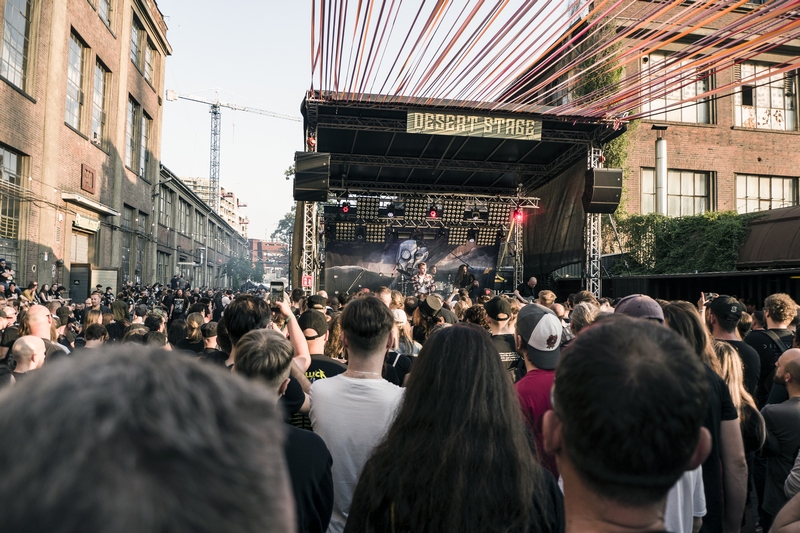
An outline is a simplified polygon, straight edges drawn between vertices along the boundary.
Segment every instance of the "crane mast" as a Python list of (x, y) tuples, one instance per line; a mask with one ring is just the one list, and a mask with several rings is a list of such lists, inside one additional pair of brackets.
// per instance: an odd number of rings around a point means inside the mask
[(211, 125), (209, 182), (211, 207), (218, 213), (220, 208), (220, 159), (221, 119), (221, 108), (225, 107), (233, 110), (265, 115), (275, 118), (300, 122), (303, 120), (299, 117), (278, 113), (261, 109), (220, 102), (218, 94), (214, 101), (207, 100), (196, 96), (179, 94), (172, 90), (166, 90), (166, 101), (174, 101), (180, 99), (210, 105)]

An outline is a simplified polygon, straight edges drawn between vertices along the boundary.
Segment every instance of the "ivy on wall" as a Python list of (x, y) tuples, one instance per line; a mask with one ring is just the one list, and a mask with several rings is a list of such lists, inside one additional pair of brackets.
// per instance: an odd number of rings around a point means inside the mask
[(627, 253), (627, 266), (621, 262), (617, 263), (611, 271), (611, 275), (641, 275), (731, 271), (735, 269), (739, 250), (749, 235), (749, 222), (763, 215), (759, 213), (740, 215), (734, 211), (705, 213), (700, 215), (671, 218), (657, 214), (620, 216), (616, 220), (620, 238)]

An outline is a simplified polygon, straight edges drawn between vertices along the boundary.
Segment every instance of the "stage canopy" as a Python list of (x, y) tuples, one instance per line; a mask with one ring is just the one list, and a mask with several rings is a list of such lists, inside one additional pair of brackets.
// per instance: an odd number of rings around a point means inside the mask
[[(625, 125), (578, 117), (554, 117), (517, 108), (449, 100), (421, 100), (381, 95), (362, 95), (350, 100), (334, 99), (331, 95), (312, 91), (307, 94), (302, 106), (308, 151), (330, 155), (328, 199), (343, 202), (359, 195), (398, 197), (404, 201), (413, 196), (424, 198), (429, 204), (459, 198), (468, 205), (465, 224), (469, 224), (469, 206), (480, 202), (484, 220), (492, 203), (505, 202), (510, 206), (509, 214), (517, 207), (541, 207), (524, 211), (524, 275), (540, 275), (580, 259), (583, 254), (583, 170), (587, 169), (590, 146), (599, 147), (624, 132)], [(508, 231), (511, 220), (485, 220), (488, 225), (495, 223), (494, 232)], [(401, 221), (386, 219), (383, 204), (378, 217), (387, 227), (402, 225)], [(416, 225), (415, 221), (406, 217), (405, 226)], [(429, 220), (420, 220), (419, 225), (432, 227)]]

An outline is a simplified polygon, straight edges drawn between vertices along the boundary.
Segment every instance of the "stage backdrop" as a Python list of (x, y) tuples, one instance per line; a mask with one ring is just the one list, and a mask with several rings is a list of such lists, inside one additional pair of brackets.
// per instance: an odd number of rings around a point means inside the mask
[(459, 246), (449, 245), (445, 239), (419, 240), (409, 239), (386, 243), (346, 242), (328, 241), (325, 259), (325, 288), (329, 295), (356, 291), (361, 288), (367, 288), (373, 291), (383, 286), (398, 290), (409, 296), (413, 292), (411, 277), (417, 273), (417, 265), (421, 262), (427, 262), (429, 274), (436, 267), (435, 278), (438, 290), (447, 298), (452, 290), (459, 266), (465, 263), (469, 266), (471, 272), (479, 281), (481, 287), (493, 288), (499, 246), (476, 246), (474, 242)]

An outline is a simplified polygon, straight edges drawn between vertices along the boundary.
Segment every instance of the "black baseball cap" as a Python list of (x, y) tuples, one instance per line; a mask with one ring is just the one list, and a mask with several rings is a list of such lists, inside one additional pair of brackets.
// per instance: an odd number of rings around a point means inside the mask
[(510, 318), (512, 311), (511, 305), (504, 297), (496, 296), (484, 304), (484, 307), (488, 316), (497, 321), (504, 321)]
[(304, 332), (308, 329), (314, 330), (317, 334), (314, 336), (306, 336), (306, 340), (312, 340), (324, 336), (327, 331), (327, 322), (324, 315), (319, 311), (311, 309), (301, 314), (298, 320), (298, 325)]
[(744, 307), (737, 299), (727, 295), (721, 295), (711, 301), (708, 305), (709, 310), (719, 319), (731, 323), (737, 323), (741, 318)]

